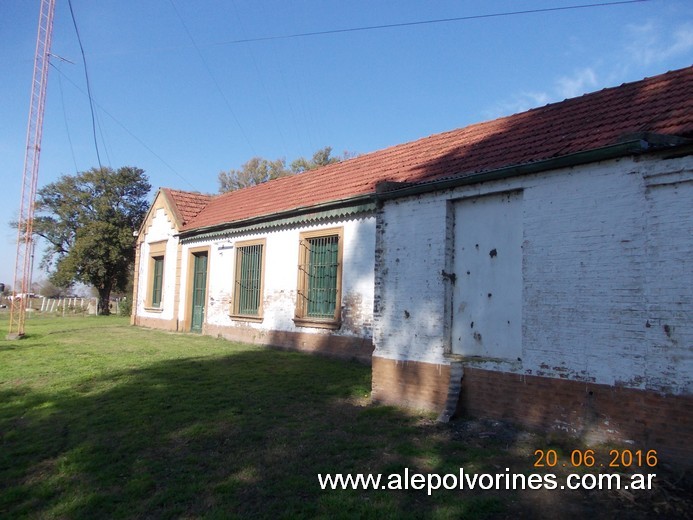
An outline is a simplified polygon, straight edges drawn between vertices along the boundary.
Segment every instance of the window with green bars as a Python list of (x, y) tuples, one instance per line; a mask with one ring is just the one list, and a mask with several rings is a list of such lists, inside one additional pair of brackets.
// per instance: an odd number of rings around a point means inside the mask
[(299, 276), (299, 300), (297, 304), (297, 316), (304, 319), (327, 320), (338, 320), (339, 316), (341, 280), (341, 229), (338, 233), (331, 234), (311, 232), (303, 234), (300, 241)]
[(240, 316), (261, 317), (263, 262), (264, 241), (236, 245), (236, 262), (235, 285), (233, 314)]
[(161, 306), (163, 279), (164, 256), (152, 257), (152, 283), (151, 306), (157, 308)]

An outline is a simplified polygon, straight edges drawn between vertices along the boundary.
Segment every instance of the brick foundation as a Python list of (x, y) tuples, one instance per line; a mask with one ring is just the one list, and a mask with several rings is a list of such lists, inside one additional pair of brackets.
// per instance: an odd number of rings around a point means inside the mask
[(374, 400), (386, 404), (395, 404), (415, 408), (440, 411), (444, 408), (447, 397), (450, 375), (450, 366), (410, 361), (399, 361), (373, 356), (372, 361), (372, 395)]
[(351, 336), (341, 336), (318, 333), (305, 333), (282, 331), (270, 331), (260, 330), (249, 327), (229, 327), (205, 325), (204, 334), (223, 338), (227, 340), (269, 346), (284, 349), (294, 350), (343, 359), (358, 361), (370, 365), (373, 349), (373, 342), (369, 339)]
[[(591, 444), (603, 442), (628, 443), (635, 449), (656, 449), (664, 461), (677, 466), (690, 466), (693, 462), (693, 396), (662, 395), (654, 392), (553, 378), (529, 376), (479, 369), (465, 366), (456, 414), (484, 418), (506, 420), (529, 429), (563, 434)], [(373, 357), (373, 399), (379, 402), (394, 404), (440, 412), (444, 410), (450, 374), (450, 366)]]
[[(298, 333), (294, 332), (257, 330), (250, 327), (232, 327), (214, 326), (205, 324), (203, 328), (203, 334), (222, 338), (231, 341), (261, 345), (290, 350), (295, 350), (342, 359), (353, 360), (366, 364), (371, 364), (373, 348), (372, 340), (358, 337), (315, 333)], [(177, 332), (182, 324), (175, 320), (166, 320), (136, 316), (132, 319), (133, 325), (156, 329)]]
[(552, 378), (519, 375), (478, 369), (465, 366), (457, 413), (480, 417), (504, 419), (532, 429), (563, 432), (590, 443), (633, 441), (636, 449), (656, 449), (670, 461), (688, 464), (693, 463), (693, 396), (664, 395), (649, 391)]

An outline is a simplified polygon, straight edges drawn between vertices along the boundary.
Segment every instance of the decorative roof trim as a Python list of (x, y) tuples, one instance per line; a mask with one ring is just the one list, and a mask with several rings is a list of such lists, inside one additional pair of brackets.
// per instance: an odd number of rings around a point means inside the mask
[(245, 220), (190, 230), (178, 234), (183, 244), (236, 234), (244, 234), (250, 232), (275, 228), (284, 226), (329, 220), (374, 212), (376, 207), (372, 194), (308, 207), (298, 208), (285, 212), (272, 214)]
[[(173, 227), (177, 232), (180, 228), (180, 222), (177, 218), (174, 208), (175, 206), (165, 192), (163, 188), (159, 188), (156, 193), (148, 209), (142, 222), (135, 235), (139, 242), (143, 240), (147, 233), (147, 229), (151, 226), (151, 221), (156, 210), (162, 208), (167, 212), (167, 216)], [(156, 203), (161, 200), (160, 204)]]

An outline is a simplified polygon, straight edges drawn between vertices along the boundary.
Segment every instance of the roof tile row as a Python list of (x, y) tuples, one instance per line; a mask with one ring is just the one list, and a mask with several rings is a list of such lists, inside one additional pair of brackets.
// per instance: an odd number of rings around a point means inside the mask
[(184, 231), (240, 221), (294, 209), (373, 193), (377, 184), (384, 181), (419, 182), (458, 176), (462, 177), (509, 166), (517, 166), (616, 144), (627, 134), (648, 132), (693, 138), (693, 66), (657, 76), (588, 94), (506, 117), (427, 137), (374, 152), (318, 169), (264, 183), (259, 185), (215, 196), (168, 190), (180, 214)]

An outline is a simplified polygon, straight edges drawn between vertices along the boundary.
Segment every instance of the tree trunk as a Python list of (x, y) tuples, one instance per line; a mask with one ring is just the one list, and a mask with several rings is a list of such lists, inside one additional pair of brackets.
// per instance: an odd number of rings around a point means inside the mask
[(110, 315), (110, 294), (111, 290), (109, 286), (108, 288), (99, 288), (98, 290), (99, 298), (97, 310), (97, 314), (102, 315)]

